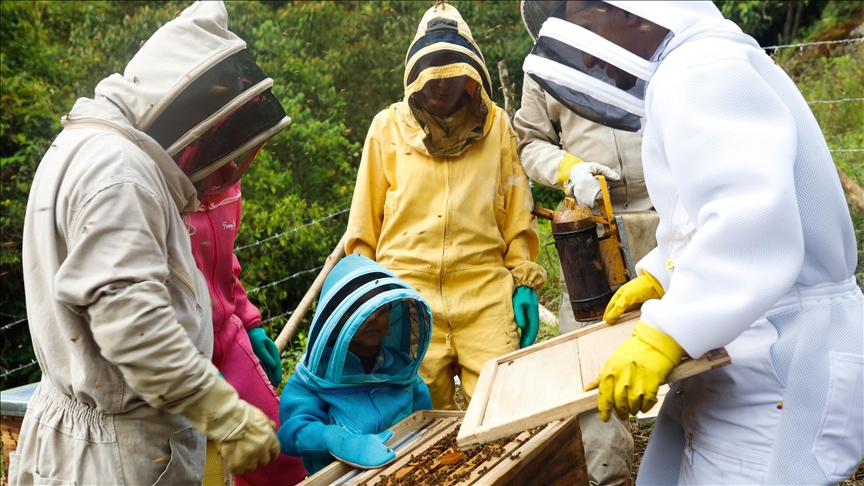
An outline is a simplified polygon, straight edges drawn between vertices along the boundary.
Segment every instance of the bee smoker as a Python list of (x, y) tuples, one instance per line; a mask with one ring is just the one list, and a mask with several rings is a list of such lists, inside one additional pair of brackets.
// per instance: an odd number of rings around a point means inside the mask
[[(600, 215), (594, 215), (589, 207), (577, 205), (574, 199), (565, 197), (564, 208), (558, 211), (553, 211), (536, 205), (532, 208), (532, 214), (552, 221), (552, 232), (576, 320), (582, 321), (598, 319), (602, 316), (609, 301), (613, 294), (610, 287), (628, 282), (632, 272), (625, 265), (625, 256), (619, 229), (620, 219), (615, 220), (604, 176), (594, 176), (599, 180), (603, 199), (600, 205)], [(597, 226), (598, 222), (605, 230), (602, 237), (598, 237)]]

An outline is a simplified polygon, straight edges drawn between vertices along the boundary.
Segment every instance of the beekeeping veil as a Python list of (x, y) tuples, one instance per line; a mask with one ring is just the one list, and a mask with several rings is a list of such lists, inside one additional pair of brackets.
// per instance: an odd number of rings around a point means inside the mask
[[(730, 37), (758, 46), (749, 36), (744, 35), (734, 23), (724, 19), (712, 2), (642, 1), (560, 1), (556, 2), (523, 0), (521, 7), (524, 24), (535, 41), (535, 46), (523, 64), (523, 70), (558, 101), (582, 117), (613, 128), (637, 132), (645, 115), (645, 96), (648, 84), (663, 58), (686, 39), (706, 34)], [(657, 25), (653, 28), (668, 29), (668, 33), (653, 52), (634, 53), (632, 44), (628, 49), (607, 38), (616, 36), (609, 34), (620, 30), (633, 15)]]
[[(415, 382), (420, 365), (428, 347), (431, 334), (431, 311), (426, 301), (412, 288), (380, 264), (360, 255), (349, 255), (335, 265), (322, 286), (321, 296), (310, 328), (307, 349), (296, 369), (306, 382), (322, 388), (336, 388), (363, 385), (395, 385), (406, 386)], [(382, 308), (387, 308), (389, 316), (389, 328), (381, 344), (400, 366), (392, 366), (367, 374), (344, 373), (349, 344), (366, 319)]]
[[(491, 79), (481, 52), (473, 38), (469, 27), (455, 7), (446, 3), (440, 3), (428, 9), (422, 18), (415, 36), (406, 55), (404, 80), (406, 105), (413, 120), (403, 119), (404, 125), (413, 127), (418, 124), (423, 136), (423, 151), (434, 156), (458, 156), (470, 145), (482, 139), (491, 127), (495, 106), (491, 99)], [(426, 112), (418, 97), (426, 84), (441, 78), (467, 77), (462, 100), (464, 107), (446, 120), (440, 120)], [(403, 133), (406, 139), (413, 140), (413, 136)]]
[[(107, 97), (121, 109), (136, 128), (146, 133), (162, 146), (199, 190), (217, 191), (234, 185), (248, 167), (265, 141), (287, 126), (290, 122), (278, 100), (272, 93), (273, 80), (264, 73), (247, 51), (245, 42), (227, 29), (227, 12), (222, 1), (195, 3), (153, 34), (128, 64), (123, 75), (115, 74), (105, 80), (97, 87), (96, 94)], [(200, 187), (201, 181), (231, 161), (235, 162), (232, 173), (221, 179), (218, 187)]]

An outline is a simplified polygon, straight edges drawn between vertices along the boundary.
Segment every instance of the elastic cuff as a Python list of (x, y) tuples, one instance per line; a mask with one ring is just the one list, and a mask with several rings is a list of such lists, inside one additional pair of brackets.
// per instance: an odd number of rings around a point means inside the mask
[(661, 298), (665, 295), (665, 291), (659, 281), (655, 277), (645, 270), (643, 269), (641, 274), (647, 277), (647, 278), (658, 294), (660, 296), (657, 298)]
[(376, 262), (376, 252), (367, 244), (359, 239), (354, 239), (346, 242), (345, 249), (346, 255), (358, 254), (362, 256), (366, 257)]
[(546, 272), (543, 267), (533, 262), (526, 262), (510, 270), (514, 281), (514, 289), (523, 286), (528, 287), (536, 291), (543, 286), (546, 280)]
[(584, 161), (568, 153), (566, 153), (558, 165), (558, 169), (556, 178), (556, 182), (562, 187), (566, 181), (570, 179), (570, 174), (573, 167)]
[(641, 320), (640, 320), (633, 329), (633, 336), (652, 346), (673, 362), (674, 365), (679, 364), (687, 352), (671, 337)]

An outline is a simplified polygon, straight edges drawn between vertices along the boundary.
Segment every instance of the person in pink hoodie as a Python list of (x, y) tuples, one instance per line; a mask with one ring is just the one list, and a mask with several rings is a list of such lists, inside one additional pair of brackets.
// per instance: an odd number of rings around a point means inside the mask
[[(230, 184), (239, 170), (233, 162), (206, 178), (199, 186), (199, 207), (197, 211), (187, 213), (185, 221), (191, 237), (192, 251), (198, 267), (207, 282), (211, 297), (214, 334), (213, 362), (228, 383), (236, 389), (240, 398), (259, 408), (279, 426), (279, 400), (275, 389), (282, 381), (281, 357), (276, 346), (261, 326), (261, 314), (257, 307), (249, 301), (247, 294), (239, 279), (241, 267), (233, 250), (241, 219), (242, 207), (240, 181)], [(276, 461), (264, 467), (234, 478), (236, 485), (292, 485), (304, 480), (306, 472), (299, 458), (281, 454)]]

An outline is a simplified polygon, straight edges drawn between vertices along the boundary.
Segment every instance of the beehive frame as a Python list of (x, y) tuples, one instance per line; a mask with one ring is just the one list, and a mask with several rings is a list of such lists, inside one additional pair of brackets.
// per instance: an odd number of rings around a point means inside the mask
[[(618, 346), (628, 339), (641, 314), (637, 311), (624, 315), (617, 324), (611, 325), (601, 322), (491, 360), (484, 364), (475, 391), (457, 438), (458, 445), (464, 450), (556, 420), (567, 418), (597, 407), (597, 390), (582, 392), (583, 386), (598, 375), (599, 371)], [(732, 362), (723, 348), (710, 352), (698, 359), (686, 359), (673, 370), (666, 381), (670, 383)]]
[[(538, 479), (549, 485), (588, 485), (587, 472), (582, 449), (581, 436), (577, 417), (572, 417), (565, 420), (555, 421), (533, 435), (527, 432), (520, 434), (504, 446), (504, 454), (488, 458), (470, 471), (448, 481), (451, 486), (523, 484), (531, 484)], [(387, 476), (395, 473), (406, 467), (410, 461), (461, 425), (466, 412), (456, 411), (418, 411), (392, 427), (395, 436), (387, 443), (397, 451), (396, 460), (380, 468), (368, 470), (357, 469), (337, 461), (332, 463), (304, 481), (300, 485), (305, 486), (378, 484)]]

